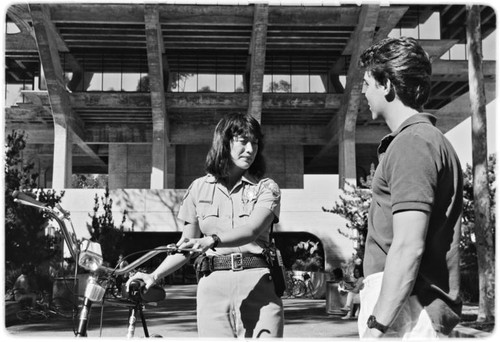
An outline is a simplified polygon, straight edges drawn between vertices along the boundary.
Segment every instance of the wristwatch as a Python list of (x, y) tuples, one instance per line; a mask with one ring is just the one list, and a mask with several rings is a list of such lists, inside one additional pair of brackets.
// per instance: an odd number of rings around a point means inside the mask
[(378, 322), (377, 321), (375, 316), (374, 315), (370, 315), (367, 321), (367, 325), (370, 329), (374, 328), (384, 333), (388, 330), (388, 326), (386, 326)]
[(212, 234), (211, 236), (214, 241), (214, 243), (212, 247), (210, 248), (215, 249), (217, 247), (221, 240), (220, 239), (217, 234)]

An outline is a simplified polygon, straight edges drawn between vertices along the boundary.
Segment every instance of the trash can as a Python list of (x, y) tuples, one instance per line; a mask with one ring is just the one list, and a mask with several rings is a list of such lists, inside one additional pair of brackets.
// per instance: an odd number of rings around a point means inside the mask
[(338, 290), (338, 282), (332, 281), (327, 281), (326, 290), (326, 314), (338, 314), (342, 313), (341, 309), (343, 306), (343, 299), (340, 294)]
[(64, 308), (73, 307), (78, 304), (78, 278), (70, 277), (65, 277), (63, 278), (56, 278), (54, 281), (53, 286), (52, 301), (54, 305)]

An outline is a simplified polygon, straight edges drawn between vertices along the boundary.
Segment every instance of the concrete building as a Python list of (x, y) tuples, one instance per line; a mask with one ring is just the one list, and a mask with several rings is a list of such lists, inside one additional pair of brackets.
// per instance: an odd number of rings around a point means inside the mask
[[(412, 35), (420, 41), (433, 60), (432, 92), (426, 110), (439, 116), (438, 127), (445, 133), (469, 117), (467, 60), (453, 55), (465, 52), (465, 5), (413, 4), (330, 4), (326, 1), (316, 5), (281, 5), (260, 2), (236, 5), (219, 5), (215, 0), (213, 5), (195, 5), (178, 3), (43, 3), (13, 4), (6, 9), (5, 66), (6, 99), (4, 111), (6, 134), (17, 128), (26, 132), (28, 140), (25, 156), (36, 163), (41, 186), (67, 190), (62, 203), (75, 213), (79, 233), (84, 233), (87, 214), (92, 211), (94, 190), (70, 189), (73, 174), (106, 174), (117, 212), (127, 208), (136, 231), (180, 231), (175, 216), (178, 200), (192, 180), (204, 173), (204, 162), (215, 124), (225, 112), (248, 112), (261, 122), (266, 139), (266, 158), (270, 175), (283, 189), (283, 210), (278, 232), (309, 232), (321, 238), (326, 253), (328, 270), (350, 256), (352, 245), (337, 230), (345, 225), (342, 220), (322, 211), (321, 206), (332, 206), (345, 180), (356, 180), (369, 174), (371, 164), (377, 164), (376, 147), (388, 129), (381, 120), (372, 120), (365, 98), (361, 93), (362, 70), (356, 67), (360, 52), (372, 43), (389, 35)], [(484, 60), (483, 66), (487, 102), (495, 100), (495, 61)], [(491, 7), (481, 6), (481, 32), (485, 39), (496, 31), (496, 15)]]

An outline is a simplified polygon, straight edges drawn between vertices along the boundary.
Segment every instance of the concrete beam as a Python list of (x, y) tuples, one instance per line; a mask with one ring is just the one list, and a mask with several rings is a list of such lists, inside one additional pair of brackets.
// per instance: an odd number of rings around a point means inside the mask
[[(438, 110), (434, 114), (438, 118), (436, 126), (444, 133), (445, 133), (455, 127), (458, 123), (462, 122), (471, 116), (471, 105), (469, 92), (463, 94), (448, 104)], [(492, 102), (496, 97), (496, 82), (484, 82), (486, 104)]]
[(357, 42), (353, 49), (348, 72), (346, 79), (347, 81), (342, 103), (338, 116), (333, 116), (328, 126), (329, 141), (325, 145), (319, 153), (311, 162), (312, 165), (330, 154), (330, 150), (338, 144), (339, 148), (339, 187), (344, 187), (344, 181), (348, 179), (356, 179), (355, 148), (355, 142), (356, 122), (360, 103), (362, 96), (361, 92), (362, 86), (363, 72), (358, 66), (359, 56), (373, 41), (376, 25), (379, 19), (380, 5), (362, 5), (357, 26), (350, 40)]
[[(218, 108), (241, 110), (248, 107), (248, 95), (243, 93), (166, 93), (166, 105), (167, 109), (189, 109)], [(112, 108), (118, 109), (121, 108), (140, 108), (142, 109), (151, 107), (151, 98), (148, 94), (132, 93), (92, 93), (74, 93), (70, 94), (72, 107), (76, 109), (81, 108), (93, 109)], [(265, 109), (296, 108), (321, 108), (339, 109), (342, 98), (342, 94), (324, 94), (320, 93), (298, 94), (264, 93), (262, 97), (262, 107)], [(43, 97), (44, 94), (30, 92), (30, 96), (38, 96)], [(40, 101), (45, 101), (44, 97)]]
[(66, 46), (58, 34), (54, 24), (51, 21), (49, 9), (46, 5), (36, 4), (30, 4), (29, 6), (33, 24), (33, 29), (41, 62), (46, 80), (48, 94), (54, 122), (54, 152), (53, 181), (52, 186), (55, 188), (64, 188), (71, 187), (72, 164), (71, 145), (74, 143), (78, 144), (84, 151), (88, 152), (90, 157), (97, 162), (103, 163), (97, 155), (88, 147), (84, 141), (84, 127), (83, 123), (76, 113), (72, 110), (70, 98), (65, 86), (62, 67), (59, 55), (59, 51), (68, 51)]
[[(435, 80), (441, 78), (445, 81), (447, 80), (451, 81), (455, 81), (459, 80), (468, 82), (468, 61), (452, 60), (435, 60), (432, 64), (432, 79)], [(483, 61), (482, 65), (483, 69), (483, 75), (485, 79), (492, 80), (496, 80), (496, 61)]]
[[(386, 12), (382, 7), (380, 10), (379, 15), (376, 26), (378, 27), (377, 32), (373, 40), (375, 42), (383, 39), (387, 37), (393, 28), (394, 29), (408, 9), (408, 6), (395, 7), (391, 6), (391, 11)], [(349, 55), (353, 54), (353, 48), (354, 44), (357, 44), (357, 41), (350, 39), (347, 44), (342, 54), (343, 55)]]
[(428, 54), (431, 61), (435, 60), (441, 57), (445, 53), (451, 49), (459, 40), (444, 39), (438, 40), (425, 40), (419, 39), (419, 43)]
[[(105, 125), (90, 125), (86, 127), (86, 144), (152, 144), (152, 131), (150, 125), (136, 125), (132, 128), (130, 125), (109, 124)], [(287, 144), (291, 136), (298, 145), (325, 145), (328, 140), (324, 126), (312, 125), (265, 125), (263, 129), (265, 136), (266, 143), (277, 144)], [(172, 145), (189, 145), (210, 144), (213, 132), (213, 127), (208, 125), (172, 124)], [(29, 123), (12, 123), (6, 122), (5, 131), (22, 130), (26, 132), (28, 144), (54, 144), (54, 130), (53, 125)], [(359, 125), (356, 130), (356, 144), (377, 144), (383, 136), (389, 133), (388, 128), (384, 125), (372, 125)]]

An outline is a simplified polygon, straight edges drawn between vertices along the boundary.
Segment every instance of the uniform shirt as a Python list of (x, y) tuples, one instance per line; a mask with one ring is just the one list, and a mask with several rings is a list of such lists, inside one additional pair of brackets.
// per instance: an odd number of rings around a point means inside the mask
[(429, 114), (422, 113), (410, 117), (394, 132), (385, 137), (378, 148), (379, 163), (372, 181), (373, 196), (368, 219), (368, 233), (365, 247), (364, 274), (368, 275), (378, 272), (383, 272), (387, 254), (393, 240), (393, 214), (407, 210), (416, 210), (431, 213), (424, 251), (416, 283), (412, 294), (416, 294), (420, 302), (429, 314), (437, 331), (448, 333), (449, 326), (453, 327), (457, 318), (453, 311), (459, 314), (461, 303), (458, 296), (459, 286), (459, 244), (463, 193), (462, 186), (462, 170), (457, 156), (451, 144), (435, 126), (436, 118)]
[[(268, 208), (274, 215), (274, 223), (279, 222), (280, 204), (280, 189), (274, 181), (268, 178), (257, 180), (246, 173), (230, 192), (225, 186), (218, 182), (214, 176), (209, 175), (196, 179), (189, 187), (179, 210), (178, 218), (190, 223), (198, 222), (201, 232), (205, 235), (219, 234), (232, 229), (242, 229), (254, 209), (258, 207)], [(215, 253), (224, 255), (238, 252), (260, 254), (268, 244), (271, 225), (254, 241), (239, 247), (217, 247)], [(212, 250), (208, 250), (206, 254), (213, 254)]]

